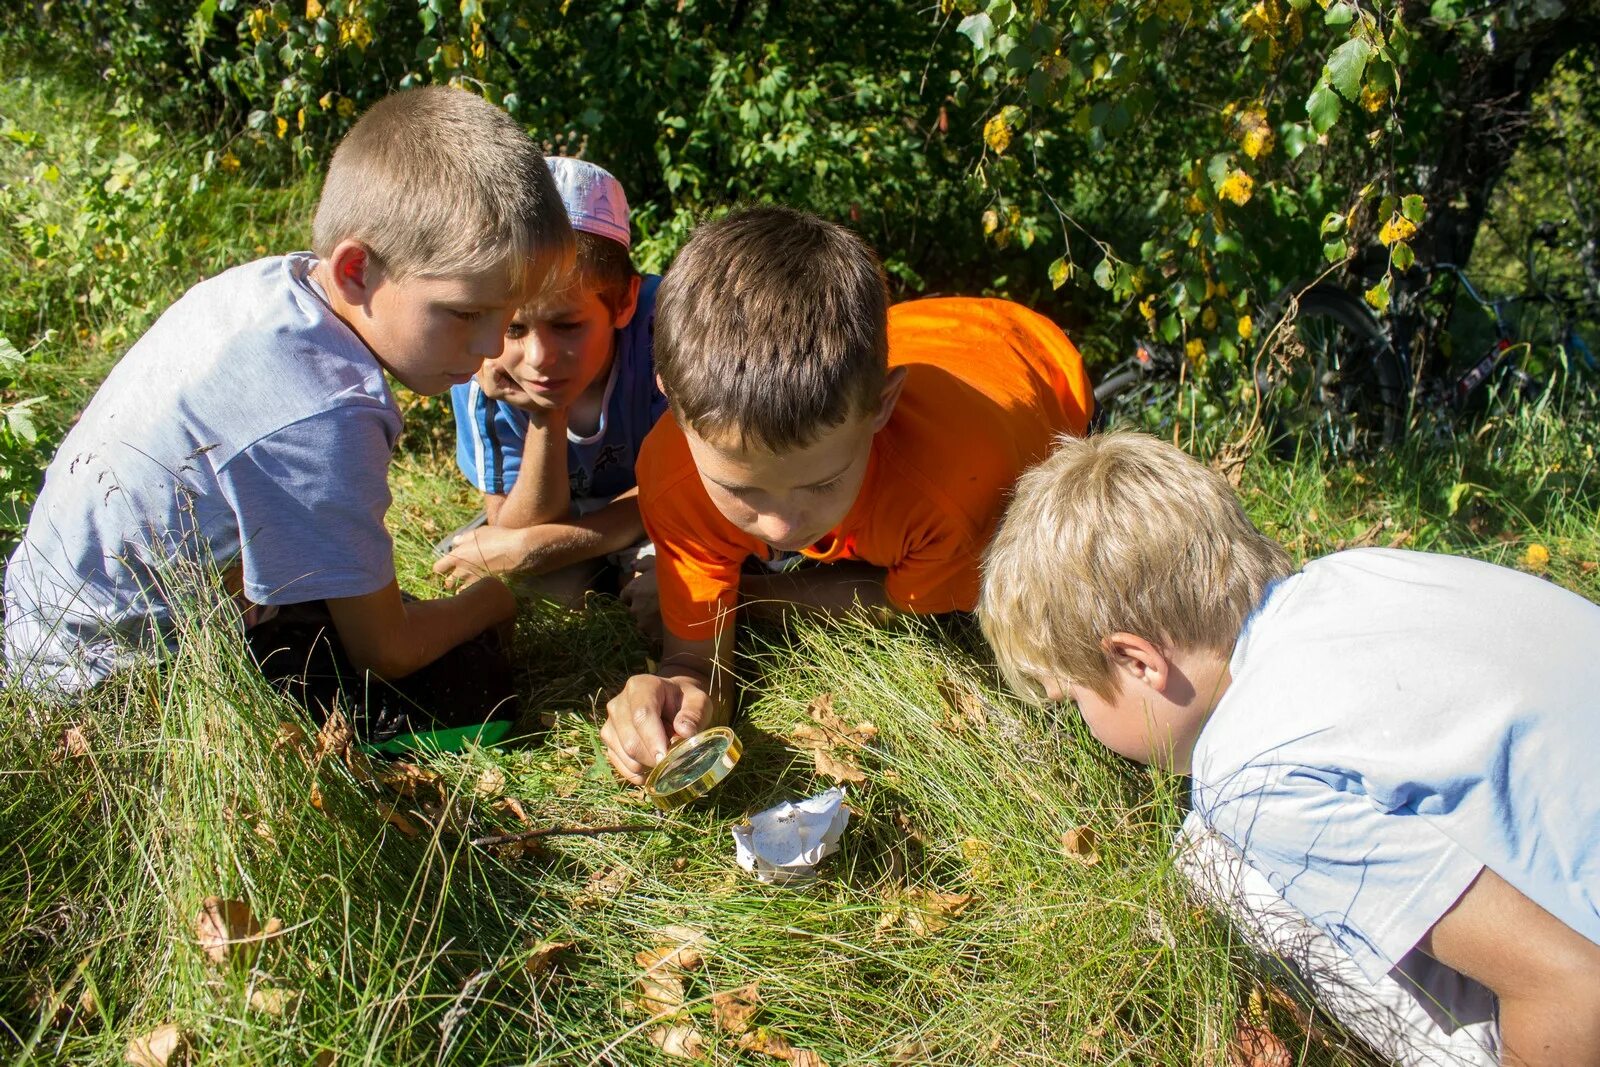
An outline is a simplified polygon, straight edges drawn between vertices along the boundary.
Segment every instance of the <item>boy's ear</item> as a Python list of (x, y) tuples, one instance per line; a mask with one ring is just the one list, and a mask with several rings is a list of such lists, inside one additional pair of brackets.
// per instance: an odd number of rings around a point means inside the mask
[(886, 376), (884, 385), (879, 398), (878, 407), (873, 417), (871, 429), (874, 434), (883, 428), (889, 420), (904, 387), (907, 372), (907, 368), (903, 366), (891, 369)]
[(613, 329), (623, 329), (629, 324), (637, 311), (638, 299), (642, 283), (642, 276), (636, 273), (632, 277), (627, 288), (626, 292), (613, 313)]
[(330, 278), (340, 299), (351, 306), (363, 306), (369, 303), (373, 292), (381, 280), (383, 272), (365, 244), (353, 239), (345, 239), (338, 244), (326, 261)]
[(1124, 683), (1142, 684), (1160, 693), (1164, 693), (1171, 678), (1170, 664), (1160, 649), (1147, 639), (1127, 632), (1117, 632), (1104, 639), (1101, 643), (1118, 679)]

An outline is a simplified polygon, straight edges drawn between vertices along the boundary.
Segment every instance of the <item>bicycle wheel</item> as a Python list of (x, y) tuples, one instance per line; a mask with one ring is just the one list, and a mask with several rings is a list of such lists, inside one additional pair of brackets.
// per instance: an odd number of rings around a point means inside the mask
[[(1291, 448), (1305, 442), (1331, 455), (1363, 456), (1400, 441), (1406, 427), (1408, 383), (1402, 359), (1362, 301), (1333, 285), (1317, 285), (1301, 293), (1296, 306), (1282, 296), (1266, 317), (1268, 324), (1261, 333), (1269, 346), (1263, 353), (1256, 380), (1275, 440)], [(1284, 313), (1293, 313), (1293, 320), (1279, 330), (1276, 325)]]

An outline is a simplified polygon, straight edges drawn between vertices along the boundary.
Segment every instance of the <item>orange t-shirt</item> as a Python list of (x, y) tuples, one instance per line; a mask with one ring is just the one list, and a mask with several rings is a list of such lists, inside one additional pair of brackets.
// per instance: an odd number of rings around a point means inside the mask
[[(899, 610), (924, 614), (974, 609), (979, 589), (981, 558), (1018, 476), (1048, 453), (1055, 435), (1084, 433), (1093, 409), (1092, 389), (1078, 351), (1054, 323), (1016, 304), (994, 299), (939, 298), (898, 304), (888, 311), (889, 366), (908, 368), (905, 385), (887, 424), (874, 437), (864, 482), (845, 520), (802, 554), (818, 561), (857, 560), (887, 569), (887, 598)], [(681, 428), (671, 416), (660, 419), (643, 444), (636, 467), (643, 521), (656, 547), (660, 608), (666, 630), (685, 640), (710, 640), (719, 617), (730, 623), (745, 558), (769, 559), (770, 547), (729, 523), (713, 505), (699, 478)]]

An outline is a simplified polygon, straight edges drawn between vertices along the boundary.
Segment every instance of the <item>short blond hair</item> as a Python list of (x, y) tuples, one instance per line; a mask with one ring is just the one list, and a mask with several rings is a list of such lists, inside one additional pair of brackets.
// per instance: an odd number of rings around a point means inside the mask
[(1269, 584), (1294, 572), (1285, 549), (1255, 528), (1227, 480), (1177, 448), (1145, 434), (1120, 432), (1084, 438), (1062, 437), (1052, 455), (1023, 475), (986, 557), (979, 611), (981, 626), (1009, 682), (1018, 692), (1037, 698), (1040, 678), (1054, 678), (1087, 688), (1110, 700), (1119, 687), (1102, 641), (1117, 631), (1135, 634), (1169, 649), (1206, 650), (1228, 655), (1249, 613), (1259, 604)]
[(328, 167), (313, 226), (313, 250), (326, 260), (342, 240), (360, 240), (389, 277), (467, 277), (503, 270), (511, 285), (540, 291), (572, 266), (574, 241), (567, 215), (541, 152), (524, 130), (502, 109), (465, 90), (434, 85), (391, 94), (367, 110), (339, 144)]

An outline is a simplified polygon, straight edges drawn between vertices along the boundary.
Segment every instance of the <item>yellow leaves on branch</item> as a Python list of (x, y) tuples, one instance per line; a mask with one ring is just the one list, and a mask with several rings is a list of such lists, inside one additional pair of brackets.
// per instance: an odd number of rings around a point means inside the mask
[(1014, 105), (1007, 105), (988, 120), (983, 127), (983, 139), (986, 145), (997, 154), (1004, 154), (1012, 142), (1014, 130), (1020, 125), (1023, 115), (1021, 109)]
[(1418, 226), (1409, 219), (1397, 212), (1381, 227), (1379, 234), (1380, 243), (1386, 246), (1391, 246), (1398, 242), (1407, 240), (1416, 234)]
[(1236, 168), (1222, 181), (1217, 190), (1219, 197), (1241, 207), (1249, 201), (1253, 194), (1254, 180), (1242, 170)]
[(1240, 138), (1241, 149), (1253, 161), (1271, 150), (1275, 142), (1275, 137), (1267, 118), (1267, 114), (1264, 108), (1258, 105), (1243, 109), (1235, 117), (1236, 130)]

